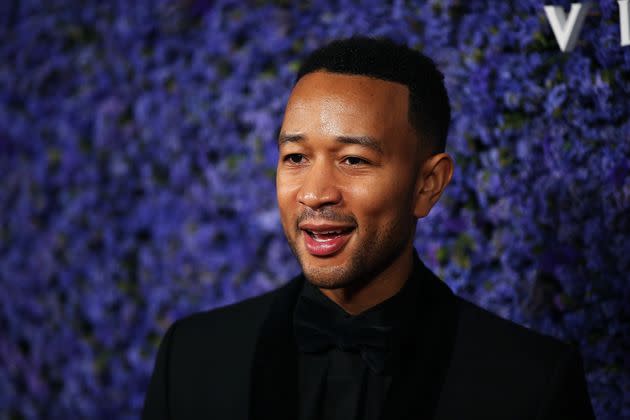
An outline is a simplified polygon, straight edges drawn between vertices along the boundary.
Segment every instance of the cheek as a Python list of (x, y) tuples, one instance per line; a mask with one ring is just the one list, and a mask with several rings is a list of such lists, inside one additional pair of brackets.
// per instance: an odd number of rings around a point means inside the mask
[(399, 218), (403, 214), (411, 212), (410, 199), (411, 193), (404, 180), (399, 178), (384, 179), (382, 178), (377, 181), (372, 182), (368, 184), (354, 186), (346, 192), (348, 197), (352, 204), (350, 205), (357, 216), (363, 218), (364, 223), (369, 223), (370, 219), (376, 219)]
[(295, 182), (291, 183), (278, 178), (276, 182), (276, 193), (279, 206), (284, 206), (289, 205), (296, 202), (297, 193), (299, 189), (299, 185)]
[(302, 170), (298, 172), (278, 166), (276, 170), (276, 187), (277, 195), (280, 197), (281, 194), (285, 196), (292, 193), (297, 191), (300, 187), (303, 181), (304, 175)]
[(296, 211), (297, 205), (297, 194), (299, 187), (286, 182), (280, 177), (276, 181), (276, 194), (279, 212), (282, 224), (286, 227), (291, 221), (289, 220)]

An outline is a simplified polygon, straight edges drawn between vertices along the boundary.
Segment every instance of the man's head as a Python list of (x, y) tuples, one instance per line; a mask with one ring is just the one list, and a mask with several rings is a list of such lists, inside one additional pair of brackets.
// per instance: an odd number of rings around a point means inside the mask
[(417, 219), (427, 215), (452, 177), (452, 159), (443, 153), (450, 117), (450, 110), (442, 75), (426, 56), (390, 41), (365, 38), (353, 38), (334, 42), (312, 53), (303, 63), (287, 105), (279, 137), (279, 155), (277, 177), (277, 192), (282, 224), (289, 243), (309, 281), (322, 288), (359, 286), (386, 271), (412, 246)]
[(310, 54), (302, 64), (297, 74), (296, 83), (307, 74), (323, 70), (334, 73), (366, 76), (398, 83), (408, 87), (408, 119), (422, 144), (422, 152), (431, 154), (444, 152), (450, 119), (450, 110), (449, 99), (443, 81), (444, 77), (430, 58), (401, 44), (397, 44), (389, 39), (378, 39), (363, 37), (355, 37), (347, 39), (334, 41)]

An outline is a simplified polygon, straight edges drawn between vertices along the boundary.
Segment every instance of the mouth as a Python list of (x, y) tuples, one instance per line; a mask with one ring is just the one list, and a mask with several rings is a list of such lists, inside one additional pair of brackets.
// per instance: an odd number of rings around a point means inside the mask
[(303, 241), (308, 252), (312, 255), (320, 257), (331, 256), (339, 252), (344, 247), (351, 237), (352, 232), (355, 230), (355, 226), (304, 225), (299, 227), (302, 231)]

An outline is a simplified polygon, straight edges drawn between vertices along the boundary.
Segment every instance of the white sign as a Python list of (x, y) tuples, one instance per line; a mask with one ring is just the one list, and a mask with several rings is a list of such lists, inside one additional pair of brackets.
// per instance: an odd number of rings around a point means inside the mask
[[(544, 10), (553, 32), (561, 51), (566, 52), (571, 51), (576, 45), (578, 38), (589, 8), (589, 4), (573, 3), (567, 18), (564, 10), (561, 6), (545, 5)], [(620, 30), (621, 46), (626, 46), (630, 45), (630, 0), (618, 0), (619, 14), (619, 24)]]

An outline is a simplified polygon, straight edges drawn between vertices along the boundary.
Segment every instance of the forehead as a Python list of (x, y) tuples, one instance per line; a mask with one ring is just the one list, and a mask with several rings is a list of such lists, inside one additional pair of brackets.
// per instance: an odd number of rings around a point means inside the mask
[(392, 132), (408, 131), (410, 127), (408, 120), (408, 88), (403, 84), (357, 75), (350, 75), (318, 71), (307, 75), (300, 79), (291, 92), (285, 113), (282, 130), (287, 133), (296, 132), (304, 132), (316, 130), (325, 135), (364, 135), (368, 134), (383, 137)]

